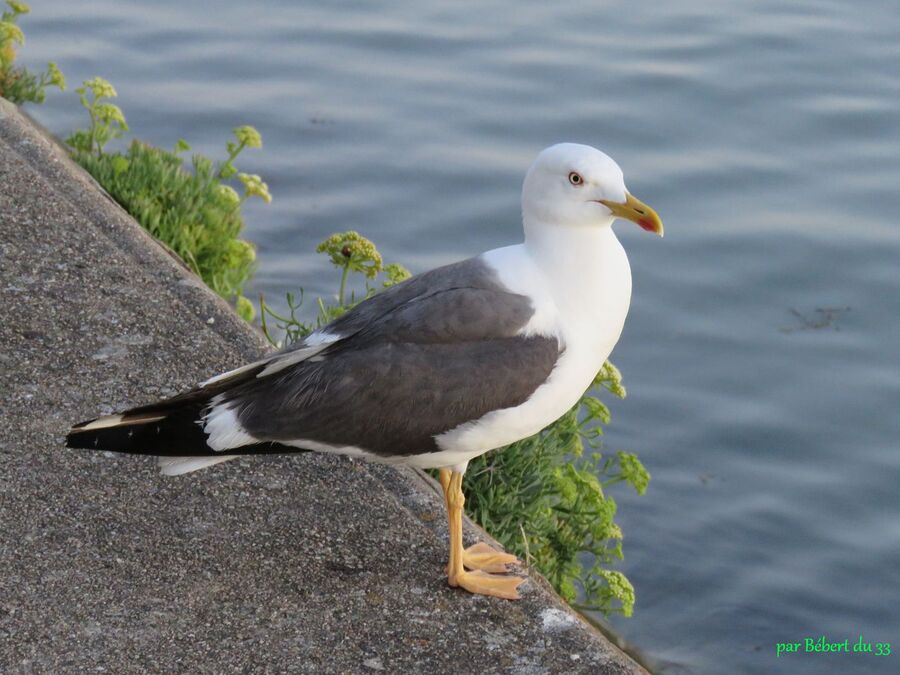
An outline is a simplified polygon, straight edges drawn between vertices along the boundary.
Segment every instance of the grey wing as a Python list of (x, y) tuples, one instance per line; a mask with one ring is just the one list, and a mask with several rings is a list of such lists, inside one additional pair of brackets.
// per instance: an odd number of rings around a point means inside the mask
[[(325, 328), (327, 332), (345, 338), (360, 332), (400, 333), (404, 330), (400, 324), (406, 321), (408, 329), (421, 331), (431, 329), (441, 331), (440, 316), (447, 313), (449, 321), (442, 327), (452, 329), (451, 321), (467, 336), (478, 330), (500, 331), (504, 334), (514, 332), (527, 322), (533, 311), (529, 300), (523, 296), (510, 293), (498, 279), (495, 272), (480, 258), (476, 257), (438, 268), (412, 278), (364, 301)], [(448, 290), (468, 291), (463, 295), (447, 295)], [(441, 302), (428, 302), (437, 294), (443, 294)], [(488, 322), (479, 328), (479, 321)], [(493, 307), (484, 306), (492, 301)]]
[(220, 401), (234, 410), (242, 427), (255, 438), (266, 441), (314, 442), (340, 446), (355, 446), (385, 457), (436, 451), (435, 436), (493, 411), (522, 404), (547, 378), (558, 360), (560, 349), (557, 337), (519, 334), (534, 312), (529, 298), (507, 291), (480, 260), (474, 259), (420, 276), (364, 303), (325, 329), (341, 338), (307, 359), (294, 363), (271, 376), (248, 381), (225, 394)]

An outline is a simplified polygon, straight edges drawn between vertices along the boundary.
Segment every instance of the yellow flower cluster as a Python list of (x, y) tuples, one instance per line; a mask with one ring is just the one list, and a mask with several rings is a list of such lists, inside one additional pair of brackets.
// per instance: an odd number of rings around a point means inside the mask
[(117, 98), (117, 92), (111, 83), (100, 77), (95, 77), (85, 81), (83, 89), (85, 90), (89, 89), (93, 93), (95, 100), (103, 98)]
[(20, 45), (25, 45), (25, 38), (21, 29), (15, 23), (4, 21), (0, 21), (0, 43), (8, 42), (11, 43), (17, 43)]
[(97, 103), (93, 109), (94, 115), (98, 120), (107, 125), (115, 122), (123, 131), (128, 129), (123, 112), (118, 106), (110, 103)]
[(383, 284), (385, 287), (389, 287), (398, 284), (412, 276), (410, 272), (402, 265), (398, 263), (391, 263), (383, 267), (387, 278)]
[(244, 240), (235, 239), (228, 242), (227, 257), (229, 266), (236, 267), (245, 262), (253, 262), (256, 258), (256, 254), (255, 249), (252, 244)]
[(316, 251), (328, 254), (333, 264), (340, 267), (348, 267), (353, 270), (363, 273), (370, 278), (374, 278), (382, 269), (382, 258), (373, 242), (354, 231), (343, 232), (332, 235), (318, 245)]
[(261, 136), (257, 130), (251, 126), (245, 125), (233, 129), (233, 133), (239, 142), (246, 147), (251, 148), (262, 148), (262, 141)]
[(30, 12), (30, 6), (23, 2), (19, 2), (15, 0), (7, 0), (7, 4), (12, 10), (16, 14), (26, 14)]
[(65, 90), (66, 86), (66, 81), (63, 74), (54, 62), (49, 62), (48, 66), (49, 80), (49, 84), (59, 87), (60, 90)]
[(267, 203), (271, 203), (272, 198), (269, 192), (267, 184), (263, 182), (260, 176), (253, 174), (239, 173), (238, 178), (245, 185), (245, 196), (258, 196)]
[(233, 188), (227, 185), (221, 184), (218, 187), (219, 192), (223, 199), (232, 207), (237, 206), (240, 202), (240, 196)]
[(593, 386), (602, 386), (619, 398), (625, 398), (627, 394), (626, 390), (622, 382), (622, 375), (618, 368), (608, 360), (604, 364), (593, 381)]

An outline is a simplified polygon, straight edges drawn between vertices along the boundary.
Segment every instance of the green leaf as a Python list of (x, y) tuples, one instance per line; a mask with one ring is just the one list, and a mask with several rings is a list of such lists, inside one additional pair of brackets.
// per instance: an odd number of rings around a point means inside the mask
[(120, 155), (116, 155), (112, 157), (112, 167), (114, 175), (119, 175), (123, 173), (128, 170), (130, 164), (129, 160), (125, 157)]

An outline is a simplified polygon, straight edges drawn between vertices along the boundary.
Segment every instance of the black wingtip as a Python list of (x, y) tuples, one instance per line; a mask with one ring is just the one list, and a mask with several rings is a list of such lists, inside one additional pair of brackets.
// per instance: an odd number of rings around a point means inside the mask
[(66, 447), (72, 449), (98, 449), (99, 440), (99, 436), (86, 431), (78, 430), (90, 422), (86, 422), (75, 426), (70, 430), (66, 436)]

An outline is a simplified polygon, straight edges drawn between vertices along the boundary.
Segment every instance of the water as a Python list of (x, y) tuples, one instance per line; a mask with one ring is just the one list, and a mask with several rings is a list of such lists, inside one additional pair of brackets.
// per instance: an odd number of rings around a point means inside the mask
[[(260, 272), (249, 290), (275, 298), (302, 285), (311, 293), (333, 293), (338, 279), (313, 246), (332, 231), (356, 228), (375, 240), (387, 259), (421, 271), (519, 238), (518, 193), (523, 172), (542, 146), (571, 139), (601, 146), (623, 165), (630, 189), (662, 213), (668, 234), (663, 242), (624, 222), (616, 227), (631, 257), (635, 287), (632, 313), (614, 359), (626, 375), (630, 398), (614, 405), (608, 445), (637, 451), (654, 476), (646, 497), (619, 497), (626, 547), (625, 570), (639, 592), (635, 618), (613, 622), (665, 672), (886, 672), (899, 657), (802, 655), (774, 659), (775, 643), (825, 635), (834, 640), (898, 641), (900, 630), (900, 293), (900, 15), (894, 2), (781, 1), (523, 4), (507, 0), (471, 6), (459, 3), (329, 3), (305, 8), (289, 2), (39, 2), (26, 20), (26, 64), (57, 60), (73, 84), (98, 73), (112, 80), (135, 134), (167, 147), (183, 136), (198, 150), (219, 155), (231, 127), (251, 122), (264, 134), (265, 150), (247, 152), (240, 166), (267, 179), (276, 201), (249, 207), (247, 237), (259, 245)], [(71, 92), (29, 110), (60, 135), (85, 122)]]

